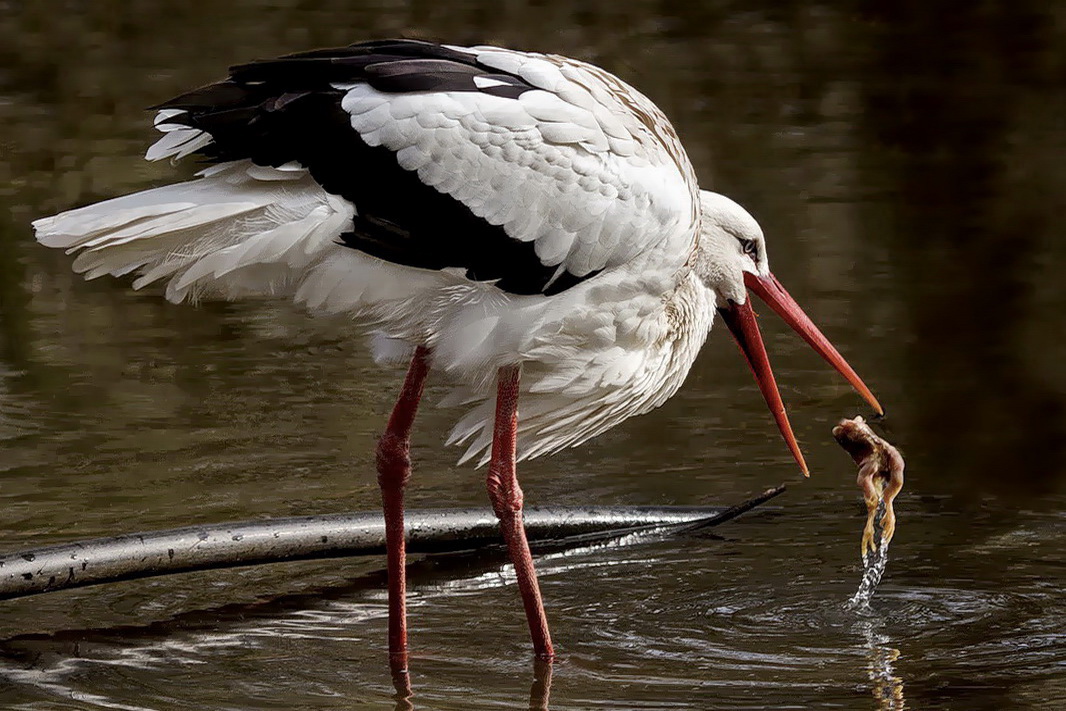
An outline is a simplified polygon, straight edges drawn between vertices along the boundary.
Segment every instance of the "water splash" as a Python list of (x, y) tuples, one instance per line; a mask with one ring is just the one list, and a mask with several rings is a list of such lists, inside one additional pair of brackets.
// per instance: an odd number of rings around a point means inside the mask
[(873, 539), (874, 543), (863, 556), (863, 572), (858, 589), (845, 605), (845, 609), (856, 612), (860, 615), (855, 628), (864, 637), (867, 660), (867, 673), (871, 684), (870, 691), (876, 701), (878, 711), (904, 711), (906, 705), (903, 680), (896, 672), (894, 666), (900, 655), (900, 651), (892, 646), (890, 638), (883, 632), (884, 620), (872, 609), (870, 602), (887, 566), (888, 558), (888, 541), (882, 524), (887, 505), (882, 497), (878, 504), (873, 523), (874, 533)]
[(883, 498), (879, 503), (874, 522), (874, 539), (876, 543), (863, 557), (863, 573), (858, 590), (848, 601), (845, 605), (846, 609), (864, 612), (871, 611), (870, 602), (887, 566), (888, 558), (888, 542), (885, 537), (882, 523), (886, 508)]

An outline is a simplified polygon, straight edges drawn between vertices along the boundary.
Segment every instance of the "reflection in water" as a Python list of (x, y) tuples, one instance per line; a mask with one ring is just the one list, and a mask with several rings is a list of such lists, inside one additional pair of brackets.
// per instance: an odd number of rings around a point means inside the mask
[[(553, 668), (553, 664), (539, 659), (534, 659), (533, 666), (533, 680), (530, 687), (529, 698), (529, 711), (549, 711), (549, 701)], [(393, 681), (396, 691), (394, 711), (414, 711), (418, 708), (416, 695), (412, 688), (409, 673), (393, 673)]]
[(392, 674), (393, 684), (396, 691), (394, 711), (412, 711), (416, 708), (413, 702), (414, 695), (412, 689), (410, 681), (410, 674), (406, 671), (401, 672), (393, 671)]
[[(186, 611), (150, 624), (68, 630), (48, 635), (31, 634), (0, 640), (0, 699), (4, 683), (31, 685), (52, 699), (72, 698), (94, 706), (132, 711), (155, 711), (160, 705), (128, 703), (129, 692), (116, 692), (110, 696), (81, 689), (81, 679), (119, 669), (121, 674), (160, 674), (166, 669), (194, 669), (203, 664), (204, 654), (237, 657), (262, 650), (265, 645), (280, 639), (291, 645), (305, 642), (318, 651), (329, 645), (347, 645), (359, 640), (365, 623), (385, 620), (386, 609), (375, 601), (385, 576), (383, 570), (330, 586), (313, 587), (298, 593), (249, 603)], [(515, 585), (513, 571), (503, 569), (507, 551), (502, 546), (463, 554), (436, 555), (411, 562), (409, 573), (417, 606), (426, 604), (425, 596), (447, 599), (465, 591)], [(548, 711), (553, 664), (534, 659), (529, 694), (530, 711)], [(437, 688), (412, 688), (409, 675), (394, 680), (394, 711), (410, 711), (422, 707), (418, 700)], [(167, 689), (157, 701), (167, 707), (183, 698), (182, 690)], [(528, 653), (522, 649), (519, 665), (525, 669)], [(630, 543), (649, 539), (645, 536), (626, 536)], [(463, 650), (445, 653), (462, 659)], [(517, 701), (519, 691), (517, 686), (511, 691)]]
[(534, 665), (534, 677), (530, 688), (529, 705), (529, 711), (548, 711), (553, 668), (554, 664), (535, 658)]
[(390, 668), (393, 686), (395, 690), (395, 698), (396, 702), (395, 711), (411, 711), (415, 708), (412, 700), (414, 695), (411, 680), (411, 676), (408, 669), (397, 670)]
[(884, 630), (885, 622), (878, 616), (865, 614), (853, 625), (853, 631), (861, 635), (865, 642), (868, 677), (871, 683), (871, 692), (877, 703), (876, 707), (877, 711), (901, 711), (906, 707), (903, 679), (897, 674), (894, 665), (900, 656), (900, 651), (891, 646), (891, 639)]

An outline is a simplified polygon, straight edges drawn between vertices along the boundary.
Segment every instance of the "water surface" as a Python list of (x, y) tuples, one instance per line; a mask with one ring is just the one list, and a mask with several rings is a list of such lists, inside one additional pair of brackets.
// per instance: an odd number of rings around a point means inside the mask
[[(887, 405), (889, 438), (902, 447), (909, 463), (890, 564), (867, 615), (843, 609), (860, 578), (859, 540), (865, 515), (850, 460), (829, 437), (837, 419), (863, 412), (860, 400), (770, 313), (761, 325), (813, 477), (802, 483), (732, 342), (716, 328), (681, 393), (663, 407), (584, 446), (521, 468), (529, 503), (732, 503), (785, 480), (794, 484), (775, 510), (749, 516), (705, 537), (627, 541), (541, 557), (542, 585), (561, 658), (551, 681), (551, 709), (1058, 709), (1066, 703), (1066, 603), (1061, 592), (1066, 542), (1066, 343), (1063, 339), (1064, 191), (1066, 24), (1060, 10), (1024, 1), (944, 11), (901, 2), (873, 12), (860, 3), (618, 3), (190, 1), (184, 2), (0, 3), (0, 541), (2, 549), (195, 523), (376, 508), (373, 444), (403, 373), (373, 366), (355, 329), (342, 319), (314, 320), (278, 301), (176, 307), (115, 279), (85, 283), (70, 273), (70, 257), (35, 246), (27, 223), (41, 215), (191, 174), (191, 166), (146, 165), (139, 158), (152, 138), (145, 107), (218, 77), (227, 65), (257, 57), (398, 34), (554, 51), (598, 62), (641, 88), (672, 117), (704, 183), (745, 203), (767, 232), (774, 270)], [(0, 605), (0, 706), (13, 709), (266, 709), (393, 708), (386, 661), (382, 560), (364, 560), (185, 575), (74, 591)], [(411, 614), (416, 709), (524, 708), (534, 676), (523, 618), (509, 571), (496, 555), (422, 560), (411, 572)], [(454, 465), (458, 452), (441, 446), (455, 413), (428, 407), (419, 417), (411, 506), (483, 505), (482, 472)]]

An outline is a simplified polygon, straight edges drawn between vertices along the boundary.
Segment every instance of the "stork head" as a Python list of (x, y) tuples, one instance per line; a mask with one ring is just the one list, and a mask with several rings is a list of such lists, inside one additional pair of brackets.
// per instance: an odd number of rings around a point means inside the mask
[(760, 389), (789, 448), (806, 476), (808, 470), (784, 408), (749, 298), (752, 293), (758, 296), (844, 377), (870, 404), (878, 414), (883, 414), (882, 408), (870, 390), (773, 275), (770, 271), (764, 237), (760, 226), (746, 210), (725, 196), (701, 190), (701, 232), (697, 255), (696, 270), (706, 286), (716, 294), (716, 306), (737, 342), (754, 375)]

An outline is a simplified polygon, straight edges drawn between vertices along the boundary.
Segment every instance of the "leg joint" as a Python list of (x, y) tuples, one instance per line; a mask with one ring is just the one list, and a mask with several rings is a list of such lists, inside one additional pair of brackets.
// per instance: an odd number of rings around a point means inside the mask
[(521, 512), (524, 504), (524, 494), (515, 476), (506, 476), (491, 466), (486, 482), (490, 500), (497, 517), (503, 517)]

